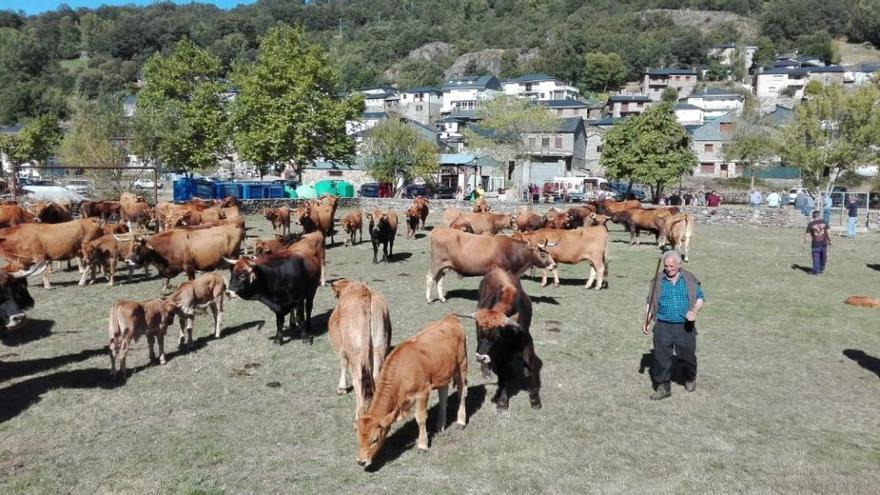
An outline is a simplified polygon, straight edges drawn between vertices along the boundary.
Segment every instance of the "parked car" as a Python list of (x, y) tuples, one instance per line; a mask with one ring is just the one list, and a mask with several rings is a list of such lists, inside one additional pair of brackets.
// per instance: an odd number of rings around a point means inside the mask
[(360, 197), (378, 198), (379, 194), (380, 188), (378, 183), (364, 183), (359, 187), (357, 195)]
[(797, 196), (800, 192), (805, 192), (807, 191), (803, 188), (791, 188), (789, 194), (789, 201), (792, 205), (793, 204)]
[(138, 189), (150, 190), (155, 187), (160, 189), (163, 187), (161, 182), (156, 182), (151, 179), (141, 178), (136, 180), (132, 184), (133, 188)]
[(410, 184), (405, 187), (402, 196), (404, 198), (414, 198), (418, 196), (423, 196), (427, 198), (433, 197), (432, 193), (429, 187), (425, 184)]
[(434, 198), (439, 199), (453, 199), (455, 196), (455, 189), (449, 186), (441, 185), (437, 189), (434, 193)]
[(90, 195), (93, 189), (93, 185), (90, 181), (82, 179), (71, 179), (65, 187), (69, 190), (82, 195)]

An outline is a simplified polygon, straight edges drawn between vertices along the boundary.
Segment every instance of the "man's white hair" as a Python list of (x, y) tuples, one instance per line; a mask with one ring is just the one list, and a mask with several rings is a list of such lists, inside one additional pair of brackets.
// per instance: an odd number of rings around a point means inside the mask
[(666, 260), (671, 258), (675, 260), (680, 267), (683, 263), (683, 261), (681, 256), (677, 250), (672, 249), (663, 253), (661, 259), (665, 265)]

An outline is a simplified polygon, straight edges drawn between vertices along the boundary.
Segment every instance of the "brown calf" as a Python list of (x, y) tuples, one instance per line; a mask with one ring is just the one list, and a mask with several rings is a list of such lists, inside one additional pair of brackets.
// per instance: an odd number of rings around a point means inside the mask
[[(83, 243), (82, 248), (82, 265), (84, 269), (78, 285), (84, 286), (88, 277), (90, 284), (94, 282), (97, 270), (100, 269), (103, 274), (108, 275), (108, 286), (114, 286), (118, 262), (123, 260), (128, 251), (129, 242), (120, 240), (113, 234), (102, 235), (97, 239)], [(134, 266), (128, 265), (128, 282), (131, 282)], [(145, 275), (148, 275), (148, 267), (144, 266)]]
[(533, 212), (528, 211), (526, 208), (521, 208), (514, 219), (516, 224), (517, 230), (522, 231), (520, 232), (532, 231), (545, 227), (547, 222), (547, 215), (539, 215)]
[(491, 208), (486, 199), (481, 197), (476, 200), (473, 206), (472, 211), (474, 213), (489, 212)]
[(678, 208), (635, 208), (611, 215), (612, 222), (625, 225), (630, 234), (630, 245), (634, 244), (638, 245), (640, 242), (639, 237), (641, 230), (646, 230), (655, 234), (657, 245), (665, 244), (666, 232), (666, 218), (678, 213)]
[(356, 210), (345, 216), (342, 220), (342, 226), (344, 230), (349, 236), (345, 242), (346, 247), (354, 244), (356, 239), (356, 235), (359, 235), (359, 243), (363, 241), (362, 234), (363, 218), (361, 210)]
[[(185, 341), (188, 347), (192, 347), (192, 328), (196, 309), (208, 307), (212, 314), (214, 322), (214, 335), (216, 339), (220, 337), (223, 313), (223, 298), (226, 292), (227, 285), (223, 276), (215, 272), (203, 274), (193, 280), (181, 283), (178, 287), (166, 300), (176, 308), (180, 330), (179, 345), (183, 346)], [(184, 338), (184, 329), (186, 333), (186, 342)]]
[(352, 383), (356, 398), (355, 420), (370, 406), (381, 367), (389, 351), (392, 331), (387, 302), (383, 294), (371, 289), (365, 284), (344, 279), (340, 279), (330, 285), (337, 300), (337, 304), (328, 322), (328, 331), (330, 342), (340, 361), (340, 377), (336, 394), (345, 394), (348, 390), (347, 373), (351, 375)]
[[(586, 288), (590, 288), (595, 280), (597, 290), (602, 288), (607, 271), (607, 259), (608, 231), (603, 225), (572, 230), (552, 229), (542, 229), (529, 233), (514, 233), (514, 238), (531, 241), (532, 243), (543, 242), (548, 243), (547, 251), (556, 263), (576, 264), (583, 260), (589, 261), (591, 265), (590, 272), (585, 285)], [(559, 286), (558, 268), (553, 268), (554, 286)], [(543, 270), (541, 285), (546, 287), (547, 279), (547, 270)]]
[(475, 234), (489, 234), (494, 235), (506, 229), (514, 229), (516, 225), (512, 215), (505, 213), (499, 213), (484, 212), (480, 213), (462, 214), (462, 218), (470, 224)]
[(125, 374), (125, 363), (130, 343), (138, 340), (143, 335), (147, 335), (150, 360), (155, 363), (154, 341), (158, 341), (159, 351), (159, 364), (165, 364), (164, 339), (168, 326), (173, 322), (175, 311), (174, 305), (159, 298), (154, 298), (140, 303), (135, 301), (127, 300), (119, 300), (112, 306), (109, 317), (108, 333), (110, 341), (109, 346), (111, 362), (111, 372), (115, 374)]
[(277, 208), (268, 208), (264, 209), (264, 215), (267, 220), (269, 220), (273, 228), (273, 233), (277, 232), (280, 227), (281, 231), (281, 235), (285, 235), (290, 232), (290, 211), (288, 207), (285, 206)]
[(464, 428), (466, 424), (467, 373), (468, 369), (466, 340), (461, 321), (453, 314), (429, 324), (417, 334), (396, 346), (386, 359), (377, 381), (374, 399), (366, 413), (355, 422), (357, 433), (358, 447), (357, 462), (367, 468), (382, 447), (393, 423), (406, 418), (414, 406), (419, 432), (417, 447), (424, 452), (429, 448), (426, 426), (428, 400), (432, 390), (438, 390), (439, 406), (436, 429), (441, 432), (445, 427), (449, 383), (455, 383), (459, 396), (457, 423)]
[(333, 237), (334, 233), (334, 225), (335, 205), (328, 200), (328, 204), (323, 204), (317, 205), (308, 203), (295, 209), (293, 218), (302, 226), (304, 233), (310, 233), (315, 231), (319, 231), (323, 233), (325, 237), (329, 237), (332, 245), (335, 241)]

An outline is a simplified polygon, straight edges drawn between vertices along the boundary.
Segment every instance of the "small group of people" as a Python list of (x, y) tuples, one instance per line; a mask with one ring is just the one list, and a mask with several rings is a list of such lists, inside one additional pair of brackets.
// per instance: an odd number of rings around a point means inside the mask
[(778, 191), (774, 190), (767, 194), (766, 198), (763, 198), (761, 192), (756, 189), (753, 189), (750, 194), (750, 205), (753, 207), (758, 207), (766, 200), (767, 207), (776, 208), (787, 207), (790, 202), (790, 196), (788, 192), (784, 190), (780, 190)]

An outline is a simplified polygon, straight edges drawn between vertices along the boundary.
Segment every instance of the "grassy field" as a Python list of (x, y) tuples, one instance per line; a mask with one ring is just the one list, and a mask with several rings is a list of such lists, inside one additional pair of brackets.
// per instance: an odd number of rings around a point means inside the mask
[[(657, 263), (655, 245), (628, 246), (618, 226), (611, 227), (609, 290), (584, 290), (587, 266), (563, 266), (561, 288), (541, 288), (534, 279), (523, 281), (536, 306), (532, 332), (543, 367), (542, 411), (531, 410), (525, 392), (512, 397), (509, 412), (499, 413), (489, 400), (496, 386), (471, 362), (467, 429), (451, 428), (432, 436), (430, 453), (418, 454), (415, 421), (395, 425), (376, 472), (366, 472), (355, 463), (352, 396), (336, 396), (337, 362), (324, 332), (334, 302), (328, 288), (319, 289), (314, 316), (315, 341), (311, 347), (296, 340), (280, 347), (268, 340), (275, 333), (273, 315), (260, 303), (234, 300), (227, 305), (222, 338), (210, 337), (210, 316), (196, 317), (197, 348), (191, 353), (171, 353), (167, 366), (149, 365), (145, 339), (135, 345), (127, 363), (135, 372), (124, 384), (109, 378), (106, 317), (115, 298), (148, 298), (160, 293), (157, 279), (116, 286), (76, 287), (76, 272), (57, 274), (53, 291), (31, 286), (36, 303), (26, 327), (2, 338), (0, 349), (0, 493), (156, 494), (161, 493), (605, 493), (626, 492), (875, 493), (880, 483), (880, 310), (845, 306), (842, 299), (853, 294), (880, 296), (879, 236), (865, 233), (853, 241), (836, 239), (827, 274), (814, 278), (803, 273), (809, 262), (797, 229), (699, 227), (687, 268), (702, 279), (708, 300), (698, 322), (700, 373), (695, 394), (673, 384), (672, 399), (649, 402), (650, 379), (641, 365), (651, 342), (639, 332), (647, 283)], [(447, 277), (450, 302), (427, 304), (423, 298), (429, 239), (406, 240), (401, 234), (396, 241), (397, 262), (373, 266), (369, 244), (328, 250), (329, 276), (361, 279), (388, 295), (396, 343), (449, 312), (473, 312), (479, 278)], [(249, 235), (266, 235), (268, 223), (253, 216)], [(453, 422), (457, 395), (450, 395), (449, 423)], [(468, 326), (469, 352), (475, 350), (473, 330)], [(436, 411), (436, 394), (432, 395), (429, 426)]]
[(876, 63), (880, 62), (880, 50), (866, 46), (860, 43), (849, 43), (839, 40), (834, 40), (834, 46), (840, 56), (840, 63), (844, 65), (867, 63)]

